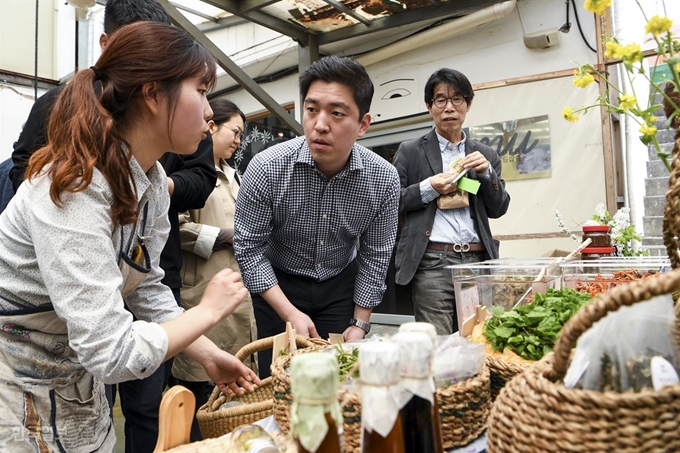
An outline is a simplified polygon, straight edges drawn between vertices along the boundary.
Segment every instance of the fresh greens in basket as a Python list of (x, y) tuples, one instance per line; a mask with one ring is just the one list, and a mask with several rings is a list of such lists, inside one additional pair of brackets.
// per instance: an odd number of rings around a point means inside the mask
[(359, 369), (357, 365), (359, 352), (359, 347), (347, 348), (343, 347), (343, 343), (338, 343), (335, 347), (339, 368), (339, 379), (341, 383), (351, 378), (359, 378)]
[(569, 289), (556, 290), (548, 289), (546, 293), (535, 293), (531, 303), (506, 311), (501, 307), (495, 306), (490, 309), (493, 316), (486, 321), (483, 334), (494, 350), (502, 352), (506, 347), (527, 360), (538, 360), (548, 353), (552, 351), (560, 331), (566, 322), (587, 302), (592, 299), (590, 295)]

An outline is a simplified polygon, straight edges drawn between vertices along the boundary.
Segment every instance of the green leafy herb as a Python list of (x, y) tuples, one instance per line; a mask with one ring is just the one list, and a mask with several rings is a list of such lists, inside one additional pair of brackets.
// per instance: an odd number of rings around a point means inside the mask
[(535, 293), (531, 303), (506, 312), (502, 307), (495, 306), (491, 308), (492, 317), (486, 321), (483, 334), (494, 350), (502, 352), (506, 347), (527, 360), (538, 360), (553, 349), (559, 333), (564, 324), (592, 297), (588, 294), (568, 289), (559, 290), (548, 289), (546, 293)]
[(339, 369), (339, 379), (341, 383), (350, 378), (359, 378), (359, 369), (357, 365), (358, 362), (359, 348), (344, 349), (342, 343), (338, 343), (335, 348), (337, 352), (336, 356), (338, 361)]

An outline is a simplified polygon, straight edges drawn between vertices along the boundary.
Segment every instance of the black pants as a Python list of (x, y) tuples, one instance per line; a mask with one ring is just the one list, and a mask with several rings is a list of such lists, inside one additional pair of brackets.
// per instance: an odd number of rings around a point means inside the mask
[[(318, 281), (312, 278), (288, 274), (278, 269), (273, 269), (277, 278), (281, 289), (288, 299), (296, 308), (310, 317), (322, 339), (327, 339), (330, 333), (343, 333), (349, 325), (349, 321), (354, 315), (354, 303), (353, 299), (357, 268), (356, 262), (352, 261), (339, 275), (323, 281)], [(257, 294), (252, 294), (252, 299), (258, 334), (258, 338), (270, 337), (285, 331), (285, 323), (264, 299)], [(259, 368), (259, 374), (261, 379), (270, 375), (270, 368), (272, 360), (272, 350), (258, 352)]]

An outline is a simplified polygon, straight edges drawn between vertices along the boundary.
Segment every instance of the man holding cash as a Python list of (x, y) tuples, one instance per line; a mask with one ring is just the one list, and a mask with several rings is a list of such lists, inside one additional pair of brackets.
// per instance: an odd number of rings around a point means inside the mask
[(444, 267), (452, 264), (469, 263), (498, 258), (498, 241), (493, 239), (488, 219), (502, 217), (507, 211), (510, 199), (501, 176), (501, 161), (493, 149), (466, 136), (463, 130), (463, 123), (471, 106), (474, 94), (471, 84), (465, 75), (455, 70), (444, 68), (432, 73), (425, 87), (425, 104), (435, 123), (435, 128), (423, 137), (401, 143), (394, 160), (401, 182), (400, 212), (405, 219), (397, 247), (396, 260), (396, 283), (404, 285), (411, 282), (416, 321), (432, 322), (440, 336), (450, 334), (458, 330), (454, 292), (451, 275)]

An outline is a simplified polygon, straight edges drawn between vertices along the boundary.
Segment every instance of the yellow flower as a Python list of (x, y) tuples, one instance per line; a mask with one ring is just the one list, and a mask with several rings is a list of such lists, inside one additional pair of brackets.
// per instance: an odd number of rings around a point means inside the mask
[(676, 72), (680, 72), (680, 62), (675, 65), (675, 70)]
[(641, 61), (643, 57), (642, 51), (640, 45), (636, 43), (632, 43), (625, 46), (622, 50), (622, 56), (621, 56), (624, 61), (632, 63), (632, 62)]
[(649, 121), (651, 123), (655, 123), (658, 119), (658, 117), (654, 116), (650, 116)]
[(645, 30), (646, 33), (655, 35), (656, 36), (663, 34), (669, 31), (672, 25), (672, 21), (666, 17), (659, 17), (657, 14), (650, 19), (646, 25)]
[(585, 0), (584, 8), (590, 12), (597, 14), (603, 14), (607, 7), (611, 6), (611, 0)]
[(621, 109), (628, 110), (632, 108), (635, 107), (636, 103), (636, 97), (631, 95), (623, 94), (619, 99)]
[(609, 58), (622, 58), (623, 47), (615, 41), (610, 41), (605, 44), (606, 48), (605, 52), (605, 56)]
[(574, 70), (575, 79), (573, 80), (573, 84), (578, 87), (584, 88), (594, 82), (594, 78), (592, 74), (585, 72), (581, 75), (579, 70)]
[(574, 122), (579, 120), (580, 118), (579, 116), (573, 113), (573, 108), (571, 107), (565, 107), (563, 110), (562, 115), (564, 119), (570, 122)]
[(645, 136), (653, 136), (657, 133), (657, 129), (655, 126), (651, 126), (646, 124), (642, 124), (639, 130), (639, 132), (643, 134)]

